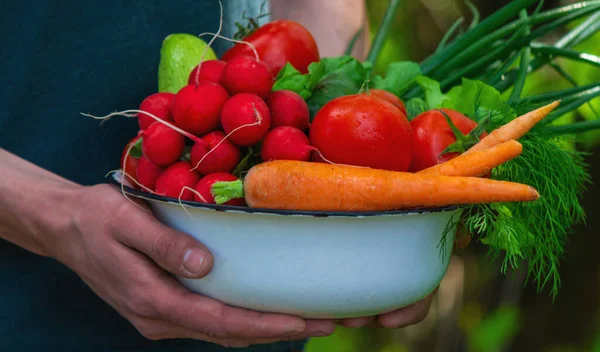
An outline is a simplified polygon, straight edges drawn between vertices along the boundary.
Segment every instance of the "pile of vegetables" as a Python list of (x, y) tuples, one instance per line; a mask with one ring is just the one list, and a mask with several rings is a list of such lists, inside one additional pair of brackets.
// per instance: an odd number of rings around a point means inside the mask
[[(554, 295), (560, 284), (558, 269), (570, 227), (586, 218), (578, 200), (589, 179), (581, 154), (571, 149), (564, 135), (600, 127), (596, 121), (557, 126), (551, 122), (600, 94), (600, 83), (525, 98), (521, 93), (527, 76), (547, 64), (560, 71), (554, 57), (563, 56), (587, 63), (600, 62), (600, 58), (575, 52), (570, 48), (600, 30), (600, 1), (590, 1), (542, 12), (539, 6), (528, 12), (535, 0), (515, 0), (480, 23), (478, 13), (465, 31), (458, 32), (462, 19), (449, 29), (435, 53), (420, 63), (407, 61), (391, 63), (384, 76), (373, 74), (373, 66), (399, 2), (392, 1), (366, 61), (362, 62), (350, 56), (320, 58), (316, 42), (305, 28), (291, 20), (273, 21), (260, 26), (255, 19), (240, 28), (235, 45), (219, 58), (205, 51), (200, 61), (184, 69), (185, 78), (179, 86), (171, 84), (144, 99), (138, 109), (121, 113), (138, 119), (140, 131), (125, 147), (121, 160), (123, 174), (139, 190), (183, 201), (277, 209), (319, 211), (377, 211), (458, 205), (464, 210), (448, 226), (449, 231), (459, 226), (458, 237), (474, 235), (496, 256), (503, 254), (503, 269), (529, 261), (528, 271), (542, 289), (550, 281)], [(536, 43), (536, 39), (573, 21), (590, 16), (553, 45)]]

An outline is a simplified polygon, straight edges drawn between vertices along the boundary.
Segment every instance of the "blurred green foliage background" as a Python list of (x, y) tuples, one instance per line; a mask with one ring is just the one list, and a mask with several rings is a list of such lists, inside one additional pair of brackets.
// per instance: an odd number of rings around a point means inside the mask
[[(581, 200), (588, 215), (587, 224), (573, 229), (571, 240), (567, 247), (567, 257), (561, 268), (562, 288), (553, 302), (548, 290), (538, 293), (534, 285), (525, 285), (525, 270), (510, 271), (505, 275), (500, 274), (499, 263), (490, 261), (486, 256), (486, 248), (474, 240), (467, 248), (455, 251), (448, 270), (426, 319), (419, 324), (398, 330), (387, 330), (371, 327), (353, 329), (340, 327), (331, 337), (314, 339), (309, 342), (306, 352), (351, 352), (462, 351), (474, 352), (527, 351), (561, 352), (574, 351), (600, 351), (600, 258), (595, 252), (600, 246), (600, 219), (595, 215), (599, 213), (600, 188), (592, 185)], [(390, 62), (401, 60), (420, 61), (435, 50), (444, 33), (458, 17), (465, 16), (465, 23), (469, 23), (471, 15), (463, 1), (439, 0), (404, 1), (400, 4), (393, 27), (375, 66), (376, 71), (382, 72)], [(573, 86), (570, 82), (550, 68), (544, 68), (528, 78), (523, 95), (536, 94)], [(577, 148), (591, 153), (587, 159), (594, 182), (600, 180), (600, 156), (596, 152), (600, 144), (600, 130), (579, 135), (575, 140)], [(559, 59), (560, 66), (580, 85), (600, 81), (600, 67)], [(366, 0), (371, 37), (375, 33), (388, 4), (388, 0)], [(598, 119), (596, 112), (600, 112), (600, 97), (563, 117), (562, 121)], [(480, 1), (472, 2), (480, 10), (482, 19), (505, 5), (508, 1)], [(600, 33), (573, 49), (600, 56)], [(549, 9), (576, 1), (544, 1), (544, 8)]]

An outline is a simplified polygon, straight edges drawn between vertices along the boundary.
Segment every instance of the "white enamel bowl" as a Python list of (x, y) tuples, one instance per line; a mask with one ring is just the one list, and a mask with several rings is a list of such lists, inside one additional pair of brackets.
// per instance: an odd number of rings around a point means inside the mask
[(438, 286), (447, 269), (453, 245), (454, 231), (447, 232), (445, 245), (439, 246), (451, 216), (461, 211), (456, 207), (377, 213), (351, 213), (293, 212), (200, 204), (193, 202), (182, 202), (189, 215), (176, 200), (155, 196), (126, 188), (129, 195), (145, 199), (158, 219), (168, 226), (186, 233), (203, 243), (214, 255), (214, 269), (203, 279), (179, 279), (189, 290), (218, 300), (229, 305), (266, 312), (288, 313), (308, 318), (342, 318), (375, 315), (396, 309), (416, 302), (428, 295)]

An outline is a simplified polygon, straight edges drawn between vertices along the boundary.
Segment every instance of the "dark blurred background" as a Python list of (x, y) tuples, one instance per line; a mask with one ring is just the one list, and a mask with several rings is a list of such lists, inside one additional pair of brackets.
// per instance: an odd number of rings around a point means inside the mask
[[(572, 351), (600, 351), (600, 290), (600, 258), (596, 253), (600, 245), (600, 220), (597, 203), (600, 199), (600, 187), (593, 184), (584, 195), (582, 202), (588, 217), (587, 224), (575, 227), (566, 249), (566, 257), (560, 269), (562, 284), (557, 297), (553, 300), (548, 289), (538, 292), (534, 283), (525, 284), (525, 262), (520, 270), (510, 271), (505, 275), (500, 274), (499, 262), (493, 262), (486, 256), (487, 248), (473, 240), (466, 249), (456, 250), (428, 317), (416, 326), (392, 331), (368, 327), (357, 329), (341, 328), (331, 337), (311, 340), (307, 352), (333, 351), (338, 352), (368, 351), (379, 352), (424, 351), (535, 351), (561, 352)], [(394, 26), (375, 68), (382, 69), (391, 61), (404, 60), (420, 61), (433, 52), (447, 29), (459, 16), (464, 16), (467, 24), (472, 18), (463, 1), (435, 0), (405, 1), (401, 2)], [(552, 70), (542, 69), (529, 78), (524, 91), (525, 95), (570, 87), (569, 83)], [(595, 131), (577, 136), (577, 149), (591, 153), (587, 158), (594, 183), (600, 182), (600, 134)], [(600, 81), (600, 69), (594, 66), (564, 61), (560, 63), (579, 85)], [(366, 0), (372, 37), (388, 5), (388, 0)], [(483, 19), (510, 1), (481, 1), (474, 1)], [(596, 35), (574, 49), (600, 56), (600, 34)], [(562, 121), (597, 118), (588, 104), (563, 117)], [(543, 7), (547, 9), (576, 2), (572, 1), (545, 0)], [(600, 99), (590, 102), (596, 111), (600, 111)], [(552, 36), (560, 36), (561, 32), (557, 31)], [(556, 39), (548, 36), (545, 40)]]

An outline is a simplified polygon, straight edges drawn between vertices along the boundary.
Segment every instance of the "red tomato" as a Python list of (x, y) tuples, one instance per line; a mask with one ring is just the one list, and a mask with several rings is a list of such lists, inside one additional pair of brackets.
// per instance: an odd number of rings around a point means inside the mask
[[(460, 153), (446, 153), (440, 156), (443, 150), (450, 145), (456, 142), (456, 138), (451, 128), (443, 114), (435, 110), (429, 110), (415, 117), (410, 123), (412, 127), (414, 135), (414, 157), (410, 169), (411, 173), (419, 171), (456, 157)], [(448, 109), (439, 109), (446, 113), (457, 128), (465, 135), (478, 125), (477, 123), (464, 115), (456, 111)], [(484, 137), (487, 133), (483, 132), (480, 138)]]
[(335, 163), (345, 164), (397, 171), (408, 171), (413, 155), (412, 130), (407, 118), (394, 105), (382, 99), (362, 94), (338, 97), (328, 103), (316, 114), (309, 132), (311, 144), (328, 160)]
[[(126, 161), (124, 170), (126, 174), (132, 178), (137, 180), (136, 175), (138, 160), (129, 154)], [(125, 147), (122, 152), (119, 168), (123, 168), (123, 164), (125, 160), (125, 156), (130, 146), (136, 143), (138, 139), (142, 137), (140, 133), (138, 135), (130, 140)], [(134, 184), (135, 188), (138, 186)]]
[(406, 109), (404, 104), (401, 99), (394, 94), (385, 90), (379, 89), (370, 89), (369, 92), (370, 95), (376, 97), (383, 99), (391, 103), (400, 109), (405, 116), (407, 115)]
[[(252, 44), (258, 53), (260, 60), (266, 62), (275, 77), (288, 61), (298, 70), (303, 73), (307, 73), (309, 64), (320, 60), (319, 52), (316, 42), (313, 37), (307, 29), (298, 23), (290, 20), (276, 20), (268, 23), (260, 27), (242, 40)], [(242, 55), (246, 55), (254, 57), (254, 53), (248, 44), (239, 43), (225, 52), (221, 59), (226, 62), (236, 56)]]

